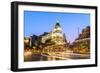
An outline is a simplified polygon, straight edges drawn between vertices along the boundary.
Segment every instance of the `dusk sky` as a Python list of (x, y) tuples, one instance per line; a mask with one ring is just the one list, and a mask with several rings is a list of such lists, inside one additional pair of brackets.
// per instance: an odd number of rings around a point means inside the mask
[(73, 42), (78, 36), (78, 28), (80, 33), (84, 27), (85, 29), (85, 27), (90, 25), (90, 14), (74, 13), (68, 13), (52, 12), (40, 12), (28, 11), (24, 11), (24, 35), (25, 37), (29, 37), (29, 36), (34, 34), (36, 35), (40, 35), (44, 33), (44, 32), (48, 32), (52, 31), (56, 23), (57, 19), (58, 19), (62, 29), (63, 33), (65, 33), (66, 37), (67, 40), (71, 42)]

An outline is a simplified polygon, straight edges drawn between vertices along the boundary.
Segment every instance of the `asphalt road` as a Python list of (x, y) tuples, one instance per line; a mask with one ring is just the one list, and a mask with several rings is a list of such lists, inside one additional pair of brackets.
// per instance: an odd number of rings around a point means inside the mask
[[(48, 55), (35, 54), (32, 54), (32, 55), (24, 57), (24, 61), (26, 62), (31, 61), (48, 61)], [(67, 59), (65, 60), (70, 59), (89, 59), (90, 57), (90, 55), (88, 54), (80, 54), (72, 53), (74, 54), (70, 53), (72, 54), (69, 53), (63, 56)]]

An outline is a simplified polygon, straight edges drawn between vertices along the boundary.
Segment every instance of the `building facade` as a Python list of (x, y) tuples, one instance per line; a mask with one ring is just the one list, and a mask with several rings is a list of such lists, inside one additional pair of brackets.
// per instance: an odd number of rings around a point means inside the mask
[(47, 33), (46, 35), (42, 36), (42, 42), (45, 43), (47, 39), (48, 40), (49, 39), (57, 45), (63, 45), (67, 43), (67, 41), (65, 35), (62, 31), (62, 29), (60, 25), (59, 21), (57, 21), (52, 31), (52, 32)]

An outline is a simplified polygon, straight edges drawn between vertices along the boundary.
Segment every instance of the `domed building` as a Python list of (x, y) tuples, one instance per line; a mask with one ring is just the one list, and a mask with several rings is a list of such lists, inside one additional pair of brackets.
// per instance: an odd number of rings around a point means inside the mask
[(66, 36), (65, 35), (62, 31), (62, 29), (60, 25), (59, 21), (57, 21), (54, 27), (52, 32), (47, 33), (43, 36), (42, 37), (42, 42), (45, 43), (45, 41), (49, 39), (57, 45), (62, 45), (67, 44)]
[(63, 32), (62, 33), (62, 29), (59, 22), (60, 21), (57, 21), (55, 26), (52, 32), (52, 36), (51, 34), (52, 38), (52, 42), (53, 40), (56, 44), (61, 45), (68, 43), (65, 41), (67, 41), (65, 36)]

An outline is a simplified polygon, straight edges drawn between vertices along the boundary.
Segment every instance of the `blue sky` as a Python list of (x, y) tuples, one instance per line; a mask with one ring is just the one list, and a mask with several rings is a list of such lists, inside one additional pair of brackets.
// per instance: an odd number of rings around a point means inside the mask
[(25, 37), (29, 37), (29, 36), (34, 34), (36, 35), (40, 35), (44, 33), (44, 32), (48, 32), (52, 31), (56, 23), (57, 19), (59, 19), (60, 24), (63, 30), (63, 33), (67, 34), (66, 35), (66, 39), (71, 42), (73, 42), (75, 39), (76, 38), (78, 37), (78, 28), (80, 33), (84, 27), (85, 29), (85, 27), (90, 25), (90, 14), (78, 13), (68, 13), (52, 12), (40, 12), (28, 11), (24, 11), (24, 35)]

